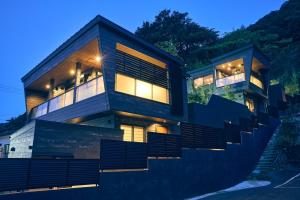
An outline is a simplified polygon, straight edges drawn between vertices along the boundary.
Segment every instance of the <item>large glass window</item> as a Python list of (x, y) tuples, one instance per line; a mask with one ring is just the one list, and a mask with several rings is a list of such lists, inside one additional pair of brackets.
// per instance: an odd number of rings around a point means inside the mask
[(168, 104), (169, 102), (169, 94), (167, 89), (147, 82), (129, 77), (121, 74), (116, 74), (116, 78), (115, 89), (116, 91), (144, 98)]
[(148, 99), (152, 99), (152, 84), (142, 81), (138, 80), (136, 80), (136, 96)]
[(135, 79), (130, 77), (119, 74), (116, 74), (116, 91), (132, 95), (135, 95)]
[(218, 87), (222, 87), (228, 85), (234, 84), (240, 82), (245, 81), (244, 65), (243, 60), (241, 57), (240, 59), (239, 59), (221, 64), (216, 67), (216, 78), (217, 78), (216, 82), (216, 86)]
[(122, 125), (121, 124), (120, 129), (124, 131), (123, 137), (123, 141), (138, 142), (144, 142), (145, 140), (144, 132), (144, 128), (139, 126), (126, 125)]
[(153, 85), (153, 100), (156, 101), (164, 103), (168, 103), (169, 102), (168, 97), (168, 90), (165, 88), (159, 86)]
[(194, 79), (194, 87), (196, 88), (206, 85), (212, 84), (213, 82), (213, 76), (211, 73), (210, 75), (204, 76)]

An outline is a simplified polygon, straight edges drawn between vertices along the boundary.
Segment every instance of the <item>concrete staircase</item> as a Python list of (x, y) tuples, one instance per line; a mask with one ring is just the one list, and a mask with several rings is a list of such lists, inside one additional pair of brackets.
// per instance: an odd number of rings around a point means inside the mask
[(280, 130), (280, 126), (278, 126), (273, 135), (269, 141), (258, 163), (256, 167), (250, 175), (249, 178), (253, 178), (258, 176), (264, 174), (269, 171), (274, 167), (273, 164), (276, 159), (278, 155), (278, 148), (277, 143), (279, 135)]

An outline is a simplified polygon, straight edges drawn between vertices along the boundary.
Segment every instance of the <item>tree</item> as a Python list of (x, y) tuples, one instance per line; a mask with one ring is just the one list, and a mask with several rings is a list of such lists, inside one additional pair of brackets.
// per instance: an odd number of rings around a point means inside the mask
[(208, 103), (210, 98), (214, 91), (214, 89), (213, 87), (209, 85), (210, 86), (196, 87), (198, 88), (193, 87), (192, 90), (192, 92), (188, 94), (188, 99), (189, 103), (195, 103), (206, 104)]
[[(143, 25), (136, 30), (135, 34), (154, 44), (163, 49), (167, 50), (169, 53), (177, 55), (185, 61), (187, 60), (191, 52), (196, 49), (201, 47), (213, 44), (218, 38), (218, 32), (213, 29), (206, 28), (201, 26), (194, 22), (188, 17), (188, 13), (181, 13), (177, 11), (163, 10), (156, 16), (154, 22), (144, 22)], [(176, 54), (174, 51), (176, 48)]]
[(224, 88), (225, 94), (223, 96), (224, 98), (234, 101), (236, 100), (235, 94), (232, 92), (232, 88), (229, 84), (229, 86), (224, 86)]

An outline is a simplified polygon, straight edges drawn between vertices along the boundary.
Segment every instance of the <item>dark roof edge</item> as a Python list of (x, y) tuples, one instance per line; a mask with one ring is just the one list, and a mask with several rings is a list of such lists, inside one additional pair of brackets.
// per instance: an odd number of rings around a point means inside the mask
[(97, 16), (85, 25), (78, 31), (74, 34), (57, 48), (44, 59), (20, 79), (23, 81), (48, 62), (54, 57), (58, 55), (59, 53), (65, 49), (73, 42), (83, 35), (85, 33), (98, 24), (101, 24), (110, 28), (126, 36), (135, 41), (152, 50), (157, 52), (159, 54), (183, 66), (183, 62), (179, 59), (147, 42), (134, 34), (118, 25), (107, 19), (99, 15), (97, 15)]
[(249, 49), (253, 49), (257, 51), (268, 61), (270, 61), (270, 60), (256, 45), (252, 44), (247, 44), (249, 45), (246, 45), (240, 48), (227, 53), (220, 56), (216, 57), (210, 60), (213, 62), (216, 62), (230, 56), (232, 56), (236, 54)]

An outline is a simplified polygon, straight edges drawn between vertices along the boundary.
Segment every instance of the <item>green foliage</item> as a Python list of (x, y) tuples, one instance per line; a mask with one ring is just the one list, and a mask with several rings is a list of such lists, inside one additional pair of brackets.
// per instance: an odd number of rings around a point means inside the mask
[[(159, 47), (174, 55), (178, 56), (184, 60), (187, 65), (188, 70), (200, 68), (209, 64), (211, 59), (251, 43), (255, 45), (263, 51), (271, 60), (271, 79), (277, 81), (285, 86), (287, 93), (292, 95), (299, 92), (297, 84), (299, 78), (300, 68), (300, 0), (289, 0), (284, 3), (279, 11), (274, 11), (260, 19), (254, 24), (248, 27), (242, 26), (238, 29), (226, 34), (222, 37), (218, 38), (218, 32), (213, 29), (203, 27), (194, 22), (188, 17), (188, 13), (181, 13), (176, 11), (164, 10), (159, 13), (155, 18), (154, 22), (144, 22), (142, 26), (137, 29), (136, 34), (155, 44)], [(292, 77), (293, 73), (295, 77)]]
[(199, 48), (204, 45), (208, 45), (212, 44), (217, 40), (218, 36), (217, 32), (212, 29), (207, 28), (201, 26), (194, 22), (188, 17), (188, 13), (181, 13), (177, 11), (163, 10), (155, 17), (154, 22), (144, 22), (143, 25), (136, 30), (136, 35), (140, 36), (150, 42), (159, 46), (164, 42), (164, 46), (170, 44), (170, 47), (166, 47), (163, 49), (172, 50), (170, 53), (173, 54), (173, 47), (175, 47), (177, 55), (186, 60), (190, 54), (193, 50)]
[(297, 136), (297, 126), (295, 122), (286, 122), (284, 121), (281, 125), (280, 131), (279, 138), (277, 142), (278, 145), (284, 148), (286, 148), (295, 144)]
[(205, 86), (196, 88), (194, 87), (192, 88), (192, 92), (188, 94), (188, 99), (189, 103), (194, 103), (207, 104), (209, 101), (210, 96), (213, 94), (214, 90), (213, 86), (209, 85)]
[(0, 123), (0, 136), (3, 135), (8, 135), (14, 132), (24, 126), (26, 122), (26, 113), (23, 114), (15, 118), (8, 119), (6, 123)]
[(224, 88), (225, 94), (223, 96), (224, 98), (234, 101), (236, 100), (235, 94), (232, 92), (232, 88), (229, 84), (228, 86), (224, 86)]

